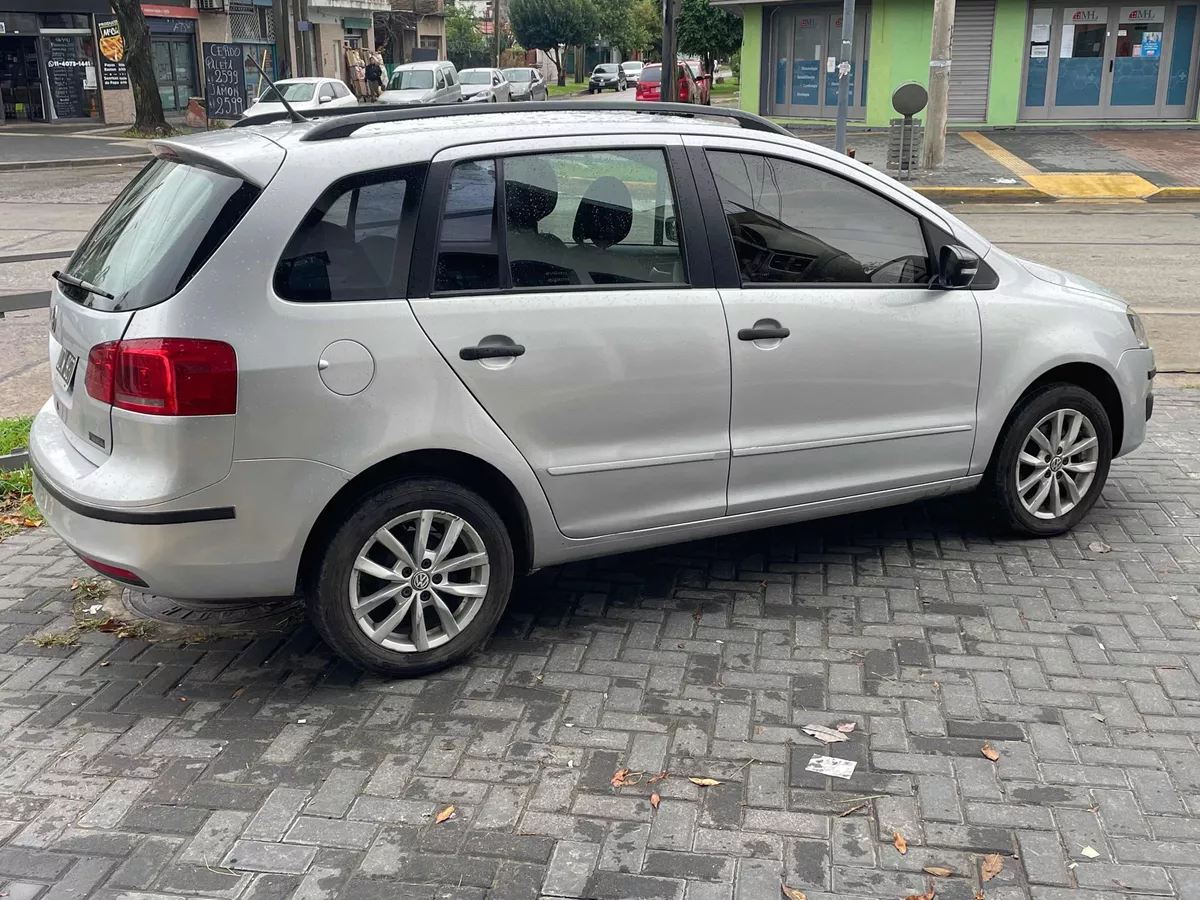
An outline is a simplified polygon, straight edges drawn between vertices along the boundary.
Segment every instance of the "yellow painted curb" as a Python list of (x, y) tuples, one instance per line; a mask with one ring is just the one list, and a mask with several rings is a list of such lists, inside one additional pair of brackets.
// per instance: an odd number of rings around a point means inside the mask
[(971, 187), (913, 186), (916, 192), (935, 202), (1053, 202), (1057, 199), (1052, 195), (1038, 189), (1029, 187), (989, 187), (983, 186)]
[(1160, 188), (1144, 198), (1148, 202), (1189, 201), (1200, 201), (1200, 187), (1194, 186), (1170, 186)]
[(1032, 186), (1062, 199), (1076, 200), (1095, 199), (1143, 199), (1159, 190), (1155, 185), (1138, 175), (1132, 173), (1110, 172), (1084, 173), (1027, 174), (1022, 177)]

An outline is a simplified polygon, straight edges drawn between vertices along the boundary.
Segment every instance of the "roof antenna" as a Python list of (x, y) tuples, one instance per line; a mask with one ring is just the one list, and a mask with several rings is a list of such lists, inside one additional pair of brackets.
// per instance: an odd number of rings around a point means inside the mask
[(311, 122), (312, 120), (305, 117), (296, 111), (290, 104), (265, 72), (262, 67), (252, 54), (248, 58), (259, 72), (261, 78), (265, 80), (271, 89), (275, 92), (288, 114), (290, 121), (294, 123)]

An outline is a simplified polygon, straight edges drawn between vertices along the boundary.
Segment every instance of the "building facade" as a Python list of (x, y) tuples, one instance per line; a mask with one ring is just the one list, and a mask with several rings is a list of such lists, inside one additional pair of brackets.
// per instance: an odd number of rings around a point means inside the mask
[[(1197, 123), (1198, 0), (1176, 0), (1153, 6), (1081, 5), (1037, 0), (957, 0), (953, 34), (949, 118), (951, 125), (978, 126), (1066, 123)], [(741, 63), (741, 107), (774, 117), (826, 120), (836, 117), (838, 85), (835, 62), (841, 47), (841, 6), (817, 2), (759, 3), (752, 0), (712, 0), (745, 18)], [(896, 116), (889, 101), (895, 88), (909, 80), (928, 84), (933, 0), (868, 0), (859, 3), (855, 18), (849, 113), (851, 121), (880, 127)]]

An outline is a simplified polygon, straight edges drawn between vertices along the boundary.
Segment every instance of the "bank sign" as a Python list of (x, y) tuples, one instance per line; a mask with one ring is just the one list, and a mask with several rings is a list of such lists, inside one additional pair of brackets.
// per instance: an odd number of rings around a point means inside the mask
[(1107, 22), (1108, 7), (1086, 7), (1084, 8), (1067, 8), (1064, 13), (1064, 20), (1080, 24), (1094, 23), (1101, 24)]
[(1165, 22), (1165, 7), (1133, 8), (1121, 8), (1121, 20), (1128, 22)]

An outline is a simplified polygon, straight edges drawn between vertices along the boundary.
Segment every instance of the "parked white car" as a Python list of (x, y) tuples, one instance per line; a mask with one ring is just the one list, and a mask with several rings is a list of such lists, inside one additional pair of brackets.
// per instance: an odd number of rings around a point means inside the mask
[(464, 70), (458, 74), (461, 86), (462, 100), (470, 102), (508, 102), (511, 98), (511, 86), (501, 70), (492, 68), (473, 68)]
[(256, 102), (246, 109), (244, 116), (249, 117), (286, 112), (280, 97), (299, 112), (336, 107), (352, 107), (358, 105), (357, 98), (341, 80), (321, 77), (304, 77), (278, 81), (264, 92)]

